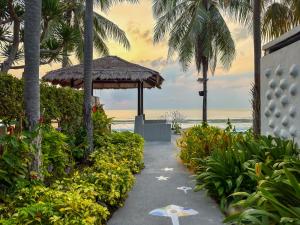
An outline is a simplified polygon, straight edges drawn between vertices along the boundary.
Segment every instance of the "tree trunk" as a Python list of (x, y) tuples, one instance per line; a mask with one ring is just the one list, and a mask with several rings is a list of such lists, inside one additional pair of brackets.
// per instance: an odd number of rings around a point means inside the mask
[(253, 102), (252, 100), (253, 108), (253, 130), (255, 134), (260, 134), (261, 123), (260, 112), (260, 71), (261, 49), (261, 0), (254, 0), (253, 13), (253, 35), (254, 35), (253, 39), (254, 43), (254, 77), (253, 98)]
[(65, 45), (63, 48), (63, 53), (62, 66), (63, 68), (68, 66), (69, 64), (69, 60), (67, 47)]
[[(40, 0), (25, 0), (25, 14), (24, 37), (25, 63), (24, 74), (23, 73), (24, 83), (24, 95), (25, 111), (28, 127), (28, 129), (32, 131), (37, 127), (40, 116), (40, 94), (39, 75), (40, 53), (40, 35), (41, 27), (40, 23), (41, 19), (41, 10), (42, 4)], [(37, 174), (38, 178), (42, 178), (41, 171), (41, 149), (40, 144), (41, 140), (39, 134), (38, 137), (32, 142), (36, 146), (36, 150), (32, 166), (32, 170)]]
[(87, 134), (88, 144), (88, 148), (86, 154), (86, 158), (93, 150), (93, 127), (91, 115), (91, 110), (92, 106), (91, 103), (92, 83), (93, 53), (93, 0), (86, 0), (85, 22), (84, 35), (84, 122)]
[(2, 72), (7, 73), (12, 65), (15, 59), (18, 52), (20, 40), (20, 23), (19, 19), (14, 19), (13, 34), (13, 43), (12, 43), (8, 58), (3, 62), (1, 70)]
[(202, 119), (204, 123), (207, 123), (207, 84), (208, 78), (207, 80), (208, 75), (207, 77), (208, 71), (208, 61), (206, 57), (202, 57), (204, 58), (203, 61), (203, 93), (204, 91), (203, 100), (203, 112)]
[[(64, 43), (63, 50), (63, 56), (62, 63), (62, 67), (65, 67), (69, 66), (69, 59), (68, 52), (68, 48), (67, 44), (69, 43)], [(72, 12), (73, 11), (69, 10), (65, 13), (64, 19), (65, 17), (66, 22), (70, 27), (71, 25)]]

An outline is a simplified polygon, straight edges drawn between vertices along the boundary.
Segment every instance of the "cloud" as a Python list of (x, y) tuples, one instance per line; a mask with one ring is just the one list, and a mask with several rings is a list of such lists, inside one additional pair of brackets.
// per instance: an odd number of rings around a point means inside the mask
[(240, 41), (248, 39), (250, 36), (249, 32), (247, 28), (243, 27), (239, 26), (241, 27), (238, 27), (234, 28), (232, 34), (233, 32), (233, 37), (234, 37), (236, 41)]

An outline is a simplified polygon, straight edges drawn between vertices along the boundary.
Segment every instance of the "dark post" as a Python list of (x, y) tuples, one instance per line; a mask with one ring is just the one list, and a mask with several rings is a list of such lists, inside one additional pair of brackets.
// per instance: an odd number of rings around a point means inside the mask
[(138, 104), (138, 111), (137, 109), (138, 113), (138, 116), (141, 115), (141, 103), (140, 105), (141, 101), (141, 84), (142, 83), (138, 82), (138, 102), (137, 100)]
[(74, 79), (71, 79), (70, 85), (72, 89), (73, 87), (74, 89)]
[(143, 80), (141, 83), (141, 115), (144, 115), (144, 89)]

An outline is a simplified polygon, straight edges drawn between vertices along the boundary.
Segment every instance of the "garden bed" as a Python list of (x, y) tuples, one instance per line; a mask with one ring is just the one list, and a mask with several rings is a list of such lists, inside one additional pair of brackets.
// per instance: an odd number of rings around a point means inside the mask
[(286, 224), (293, 225), (300, 224), (300, 169), (299, 148), (293, 141), (283, 140), (279, 138), (262, 136), (256, 137), (250, 131), (243, 133), (237, 133), (229, 123), (229, 126), (224, 130), (206, 125), (196, 126), (184, 132), (178, 142), (180, 149), (180, 157), (184, 163), (196, 173), (197, 184), (195, 190), (204, 190), (219, 203), (221, 209), (227, 216), (224, 222), (232, 224)]

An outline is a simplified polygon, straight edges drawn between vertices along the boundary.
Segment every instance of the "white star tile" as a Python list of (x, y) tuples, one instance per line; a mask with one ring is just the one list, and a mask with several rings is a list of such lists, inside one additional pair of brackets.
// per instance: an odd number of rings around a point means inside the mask
[(169, 177), (161, 176), (155, 178), (159, 179), (157, 180), (160, 181), (167, 181)]
[(163, 168), (162, 170), (167, 172), (168, 171), (174, 171), (174, 168), (170, 168), (166, 167), (167, 168)]
[(177, 190), (181, 190), (184, 191), (184, 192), (186, 195), (188, 191), (193, 189), (190, 187), (183, 186), (181, 187), (177, 187)]

